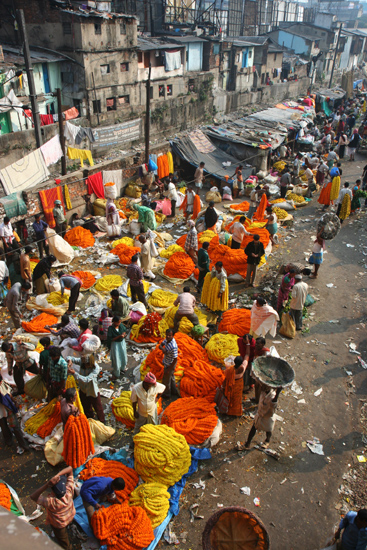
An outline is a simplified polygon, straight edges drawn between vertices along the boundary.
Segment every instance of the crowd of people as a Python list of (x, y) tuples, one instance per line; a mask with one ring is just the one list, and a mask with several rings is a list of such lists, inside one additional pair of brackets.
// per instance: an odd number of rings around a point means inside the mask
[[(15, 391), (0, 376), (0, 427), (6, 444), (11, 445), (13, 433), (22, 451), (29, 452), (30, 448), (19, 425), (17, 396), (24, 394), (25, 372), (41, 375), (47, 389), (47, 401), (60, 400), (62, 421), (64, 428), (70, 416), (78, 416), (77, 389), (65, 387), (68, 376), (73, 375), (78, 383), (78, 394), (87, 417), (105, 424), (106, 418), (98, 382), (102, 371), (96, 353), (86, 352), (85, 344), (94, 335), (109, 351), (111, 383), (121, 380), (128, 368), (127, 341), (132, 324), (130, 302), (118, 289), (113, 289), (97, 323), (92, 325), (91, 320), (76, 314), (82, 285), (81, 278), (66, 271), (53, 271), (56, 258), (49, 250), (46, 232), (49, 226), (38, 213), (33, 223), (34, 241), (38, 248), (39, 261), (32, 271), (31, 258), (35, 251), (31, 244), (24, 245), (14, 232), (10, 219), (6, 217), (0, 227), (1, 252), (0, 271), (0, 287), (2, 303), (7, 309), (15, 329), (22, 328), (22, 311), (32, 294), (40, 295), (49, 293), (48, 281), (57, 273), (61, 297), (68, 290), (68, 307), (58, 323), (44, 327), (50, 334), (39, 339), (42, 348), (38, 363), (34, 358), (35, 344), (14, 339), (2, 342), (2, 350), (6, 355), (9, 377), (14, 376)], [(274, 388), (260, 382), (253, 373), (253, 364), (257, 358), (270, 356), (274, 352), (267, 346), (266, 335), (274, 337), (281, 325), (282, 314), (287, 311), (297, 331), (302, 331), (305, 305), (309, 290), (305, 278), (317, 279), (322, 262), (325, 243), (322, 226), (318, 231), (309, 260), (310, 267), (290, 261), (278, 271), (281, 276), (277, 295), (273, 301), (252, 290), (251, 327), (249, 333), (237, 335), (238, 356), (224, 369), (224, 380), (217, 403), (219, 412), (229, 416), (242, 417), (244, 399), (249, 399), (258, 405), (254, 421), (240, 450), (247, 451), (258, 431), (266, 433), (262, 449), (269, 447), (275, 423), (277, 406), (283, 387)], [(181, 393), (174, 377), (180, 349), (176, 338), (181, 320), (186, 319), (193, 325), (192, 336), (202, 335), (197, 307), (201, 305), (216, 315), (216, 332), (223, 313), (229, 309), (228, 276), (222, 261), (210, 262), (210, 242), (199, 243), (197, 215), (200, 210), (203, 228), (218, 233), (221, 212), (212, 200), (202, 209), (201, 195), (205, 180), (205, 163), (201, 162), (195, 172), (193, 184), (186, 185), (185, 199), (180, 207), (188, 231), (183, 249), (199, 271), (194, 291), (187, 282), (173, 304), (177, 308), (172, 325), (158, 344), (163, 356), (163, 377), (159, 381), (151, 371), (131, 387), (131, 404), (135, 421), (134, 434), (145, 425), (160, 423), (157, 405), (160, 399), (176, 399)], [(350, 162), (354, 160), (361, 137), (355, 126), (365, 105), (354, 99), (340, 105), (329, 119), (319, 115), (313, 131), (316, 141), (315, 152), (293, 154), (286, 143), (278, 153), (269, 157), (273, 166), (281, 159), (285, 165), (278, 174), (279, 197), (287, 201), (288, 191), (299, 185), (306, 188), (308, 198), (320, 189), (318, 201), (325, 210), (331, 207), (341, 223), (362, 207), (361, 198), (367, 197), (367, 165), (352, 187), (349, 182), (341, 183), (342, 165), (347, 150)], [(138, 238), (141, 253), (133, 255), (126, 269), (132, 303), (139, 302), (150, 311), (143, 280), (156, 280), (149, 233), (157, 228), (155, 213), (159, 200), (168, 199), (171, 209), (168, 218), (178, 222), (178, 174), (172, 173), (162, 182), (157, 175), (151, 185), (143, 185), (141, 199), (133, 204), (142, 232)], [(256, 182), (248, 196), (249, 210), (237, 218), (228, 231), (230, 250), (243, 251), (247, 266), (243, 288), (257, 287), (258, 268), (266, 253), (259, 234), (248, 232), (248, 224), (265, 200), (264, 227), (269, 234), (270, 246), (277, 248), (279, 224), (268, 186)], [(68, 550), (71, 546), (66, 527), (72, 522), (75, 515), (73, 500), (75, 490), (72, 469), (68, 466), (30, 496), (33, 500), (47, 509), (47, 516), (59, 545)], [(112, 503), (119, 502), (113, 491), (124, 489), (125, 483), (122, 478), (93, 477), (82, 485), (81, 496), (89, 521), (105, 499)], [(339, 538), (342, 530), (343, 550), (359, 550), (366, 547), (364, 537), (367, 532), (366, 510), (345, 515), (334, 538)], [(244, 195), (243, 167), (239, 165), (231, 177), (226, 177), (216, 188), (213, 184), (209, 190), (231, 198)], [(71, 227), (81, 226), (94, 233), (98, 231), (88, 195), (84, 214), (74, 214), (69, 221)], [(119, 237), (120, 218), (115, 201), (106, 199), (106, 221), (111, 239)], [(64, 237), (68, 224), (61, 202), (56, 199), (53, 212), (56, 234)], [(249, 242), (243, 247), (244, 237)]]

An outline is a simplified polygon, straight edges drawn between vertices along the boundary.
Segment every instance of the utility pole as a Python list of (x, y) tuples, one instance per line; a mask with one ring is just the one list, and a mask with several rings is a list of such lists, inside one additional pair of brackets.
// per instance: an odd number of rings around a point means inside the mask
[(28, 82), (31, 105), (32, 109), (36, 143), (38, 149), (42, 144), (41, 125), (34, 80), (33, 69), (31, 60), (28, 40), (25, 23), (24, 11), (20, 9), (17, 12), (17, 18), (22, 41), (23, 43), (23, 52)]
[(92, 76), (93, 84), (94, 94), (95, 100), (96, 110), (98, 125), (100, 124), (99, 114), (99, 110), (97, 97), (96, 90), (94, 74), (92, 71)]
[(66, 165), (65, 148), (65, 144), (63, 124), (62, 108), (61, 99), (61, 89), (57, 87), (56, 91), (58, 106), (58, 117), (59, 131), (60, 143), (63, 154), (61, 158), (62, 175), (66, 175), (67, 174)]
[(145, 161), (148, 165), (149, 160), (149, 156), (150, 134), (150, 95), (151, 73), (151, 61), (149, 64), (148, 78), (146, 84), (146, 113), (145, 136)]
[(329, 88), (331, 88), (332, 84), (333, 77), (335, 64), (336, 60), (337, 53), (340, 39), (343, 23), (340, 23), (338, 35), (337, 42), (335, 49), (332, 67), (331, 76), (330, 74)]
[(155, 35), (155, 27), (153, 13), (153, 6), (151, 2), (150, 5), (150, 23), (151, 37), (154, 37)]

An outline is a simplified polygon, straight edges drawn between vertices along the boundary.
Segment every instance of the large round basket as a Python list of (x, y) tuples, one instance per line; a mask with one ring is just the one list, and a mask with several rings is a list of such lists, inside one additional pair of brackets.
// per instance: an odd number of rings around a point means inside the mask
[(285, 387), (291, 384), (294, 380), (295, 374), (293, 368), (283, 359), (270, 356), (265, 356), (263, 357), (259, 357), (254, 360), (252, 364), (252, 371), (254, 377), (264, 384), (272, 388)]
[(244, 508), (240, 507), (228, 507), (220, 510), (210, 517), (205, 527), (202, 538), (202, 544), (203, 550), (268, 550), (270, 547), (269, 537), (265, 527), (256, 515)]
[(337, 235), (341, 228), (341, 224), (340, 220), (336, 214), (330, 212), (326, 212), (317, 222), (317, 231), (319, 232), (323, 226), (324, 227), (321, 237), (326, 240), (331, 240)]

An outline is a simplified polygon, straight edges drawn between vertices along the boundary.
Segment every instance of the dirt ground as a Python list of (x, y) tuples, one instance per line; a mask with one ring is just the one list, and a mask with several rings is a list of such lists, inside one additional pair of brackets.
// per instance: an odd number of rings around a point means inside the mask
[[(309, 316), (304, 323), (304, 332), (291, 341), (278, 336), (267, 339), (267, 345), (275, 345), (280, 355), (288, 360), (295, 370), (297, 384), (302, 390), (300, 394), (287, 390), (281, 393), (277, 413), (283, 420), (277, 420), (270, 448), (281, 454), (278, 461), (255, 449), (254, 444), (263, 441), (264, 434), (257, 434), (249, 452), (238, 452), (235, 448), (237, 441), (244, 442), (251, 426), (254, 407), (247, 398), (244, 404), (244, 414), (240, 419), (224, 417), (222, 439), (213, 450), (211, 460), (201, 462), (198, 472), (189, 479), (180, 501), (180, 514), (170, 523), (180, 542), (176, 547), (180, 550), (193, 550), (202, 548), (202, 532), (209, 517), (223, 506), (243, 506), (256, 513), (264, 523), (269, 533), (272, 550), (297, 549), (320, 550), (330, 536), (342, 513), (350, 508), (366, 506), (366, 465), (358, 462), (357, 455), (364, 453), (366, 428), (367, 375), (347, 346), (353, 342), (365, 361), (367, 357), (366, 325), (367, 319), (366, 300), (367, 264), (366, 213), (362, 211), (345, 222), (339, 235), (327, 245), (327, 252), (317, 280), (305, 278), (310, 292), (317, 300), (309, 309)], [(280, 231), (280, 243), (262, 271), (259, 286), (272, 287), (277, 294), (279, 278), (275, 284), (274, 278), (279, 266), (289, 261), (306, 262), (315, 234), (315, 221), (319, 216), (320, 208), (315, 197), (308, 206), (295, 212), (293, 228)], [(57, 472), (58, 468), (53, 468), (45, 461), (43, 451), (17, 456), (14, 450), (1, 445), (0, 450), (0, 477), (12, 485), (17, 492), (27, 513), (31, 513), (35, 507), (29, 497), (32, 491)], [(344, 162), (342, 183), (347, 180), (353, 183), (361, 174), (366, 159), (360, 158), (354, 163)], [(131, 435), (120, 429), (108, 444), (114, 447), (124, 446), (131, 441)], [(305, 443), (318, 437), (324, 449), (324, 457), (310, 452)], [(199, 505), (198, 514), (204, 518), (190, 522), (189, 508), (195, 503)], [(230, 292), (241, 294), (245, 292), (243, 285), (230, 285)], [(44, 514), (35, 524), (47, 530)], [(73, 535), (73, 548), (80, 549), (80, 540)], [(130, 381), (136, 363), (132, 358), (129, 367)], [(192, 483), (205, 482), (205, 488), (195, 489)], [(250, 496), (241, 493), (241, 487), (250, 487)], [(156, 282), (167, 288), (167, 282), (160, 279)], [(159, 549), (168, 546), (163, 540), (158, 544)], [(254, 498), (260, 499), (260, 506), (255, 506)], [(322, 388), (318, 397), (313, 393)]]

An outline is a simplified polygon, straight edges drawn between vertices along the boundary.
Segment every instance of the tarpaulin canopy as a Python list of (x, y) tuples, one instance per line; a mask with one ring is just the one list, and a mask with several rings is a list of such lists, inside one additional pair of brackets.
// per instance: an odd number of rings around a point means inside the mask
[[(208, 173), (219, 178), (224, 178), (225, 175), (231, 176), (234, 172), (239, 163), (237, 159), (229, 155), (220, 149), (216, 148), (211, 152), (207, 153), (201, 153), (194, 144), (192, 140), (187, 136), (183, 136), (175, 139), (170, 142), (173, 151), (179, 156), (195, 167), (199, 166), (200, 162), (204, 162), (205, 164), (204, 170)], [(252, 172), (252, 167), (246, 167), (242, 171), (244, 181)], [(231, 163), (225, 165), (222, 163)]]

